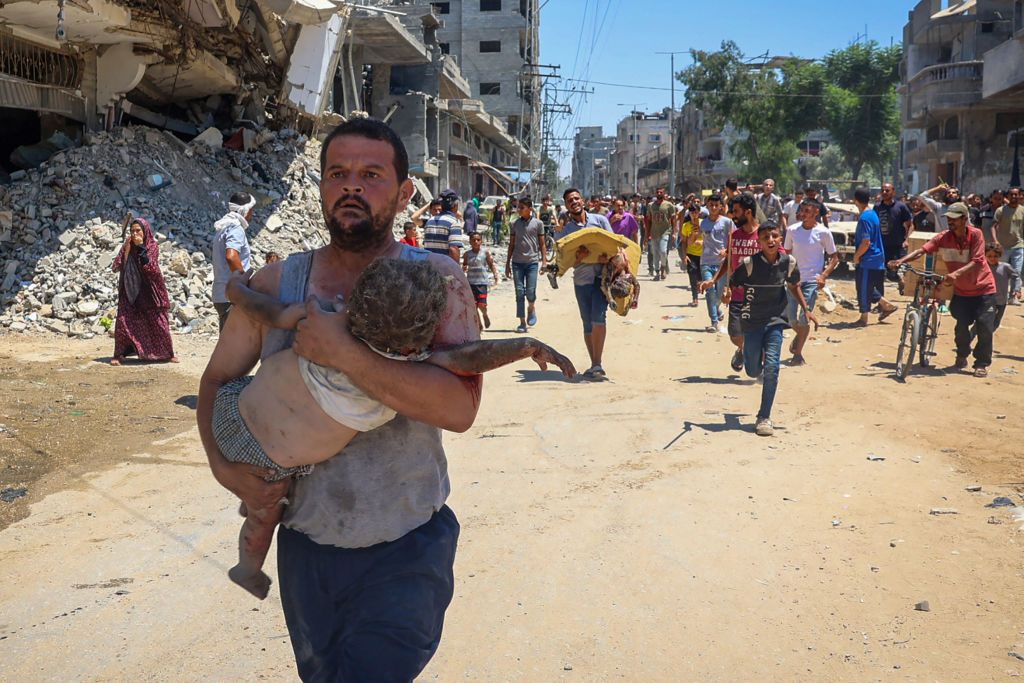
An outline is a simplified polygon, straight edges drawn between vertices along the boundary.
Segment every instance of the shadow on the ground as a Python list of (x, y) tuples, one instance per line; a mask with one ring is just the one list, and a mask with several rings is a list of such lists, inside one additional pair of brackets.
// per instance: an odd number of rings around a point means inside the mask
[(559, 370), (549, 370), (545, 371), (537, 370), (517, 370), (518, 378), (519, 383), (547, 382), (576, 383), (583, 381), (581, 374), (577, 374), (574, 379), (568, 379)]
[(704, 334), (706, 333), (704, 328), (686, 328), (670, 327), (666, 327), (661, 330), (663, 334), (675, 332), (694, 333), (699, 333)]
[(734, 385), (745, 385), (754, 384), (757, 380), (752, 378), (746, 379), (737, 374), (731, 374), (725, 377), (714, 377), (692, 376), (679, 378), (675, 378), (674, 381), (686, 384)]
[(174, 404), (186, 407), (192, 410), (197, 410), (198, 395), (183, 395), (174, 401)]
[(996, 350), (993, 355), (998, 356), (1000, 359), (1005, 360), (1020, 362), (1024, 362), (1024, 356), (1013, 355), (1009, 354), (1002, 353)]
[(684, 421), (683, 427), (682, 431), (667, 444), (662, 449), (667, 450), (673, 446), (676, 442), (696, 427), (705, 431), (714, 433), (718, 433), (730, 431), (740, 431), (753, 432), (754, 426), (741, 423), (740, 418), (749, 416), (746, 414), (727, 413), (722, 416), (724, 420), (720, 423), (697, 423), (689, 421)]

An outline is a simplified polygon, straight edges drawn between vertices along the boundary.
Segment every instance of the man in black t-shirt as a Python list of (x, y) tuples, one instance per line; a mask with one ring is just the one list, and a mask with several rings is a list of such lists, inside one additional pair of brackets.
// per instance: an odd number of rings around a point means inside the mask
[(763, 383), (761, 402), (754, 431), (760, 436), (771, 436), (774, 430), (771, 418), (771, 411), (777, 389), (784, 329), (790, 326), (785, 314), (788, 306), (787, 288), (811, 321), (815, 319), (807, 310), (807, 304), (800, 286), (800, 275), (795, 258), (788, 254), (781, 254), (782, 232), (774, 223), (765, 223), (758, 228), (759, 253), (744, 258), (732, 273), (729, 283), (731, 288), (743, 287), (743, 300), (740, 306), (740, 325), (744, 338), (743, 351), (744, 367), (748, 376), (760, 378)]
[[(875, 204), (874, 209), (879, 218), (886, 263), (904, 256), (907, 252), (907, 237), (913, 230), (913, 216), (910, 210), (903, 202), (896, 199), (894, 184), (886, 182), (881, 186), (881, 200)], [(901, 281), (898, 272), (894, 270), (887, 270), (886, 277), (891, 281), (896, 282)]]

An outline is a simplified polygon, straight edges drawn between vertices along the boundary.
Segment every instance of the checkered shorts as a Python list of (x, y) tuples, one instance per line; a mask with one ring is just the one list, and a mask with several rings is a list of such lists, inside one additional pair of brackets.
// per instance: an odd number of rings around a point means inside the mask
[(215, 402), (212, 421), (213, 432), (216, 442), (224, 457), (231, 462), (249, 464), (273, 469), (276, 473), (266, 479), (269, 481), (277, 481), (294, 476), (304, 476), (312, 470), (313, 465), (283, 468), (269, 458), (262, 447), (247, 427), (239, 411), (239, 394), (252, 380), (253, 376), (245, 376), (228, 382), (219, 389)]

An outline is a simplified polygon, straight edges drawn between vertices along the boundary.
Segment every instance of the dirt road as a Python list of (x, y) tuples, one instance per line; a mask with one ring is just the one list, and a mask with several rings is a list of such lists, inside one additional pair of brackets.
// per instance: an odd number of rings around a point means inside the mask
[[(918, 372), (904, 385), (890, 379), (901, 316), (863, 331), (828, 327), (855, 317), (840, 307), (808, 345), (808, 366), (783, 369), (775, 413), (777, 436), (766, 440), (751, 433), (760, 387), (729, 371), (729, 339), (704, 333), (705, 308), (692, 309), (680, 275), (661, 283), (645, 283), (640, 311), (611, 321), (605, 365), (612, 382), (568, 384), (525, 363), (488, 375), (480, 417), (468, 434), (446, 435), (453, 489), (450, 504), (462, 522), (456, 589), (441, 648), (423, 680), (539, 681), (558, 680), (991, 680), (1024, 674), (1024, 629), (1024, 517), (1017, 508), (985, 508), (998, 495), (1022, 503), (1024, 307), (1011, 308), (996, 338), (997, 356), (988, 379), (948, 371)], [(7, 680), (177, 680), (292, 679), (294, 671), (276, 587), (262, 604), (229, 583), (224, 573), (234, 560), (238, 521), (235, 501), (210, 478), (193, 424), (194, 390), (211, 342), (181, 338), (182, 365), (109, 368), (107, 342), (67, 342), (0, 336), (2, 488), (28, 486), (28, 496), (0, 506), (7, 528), (0, 532), (0, 661)], [(571, 287), (551, 290), (543, 283), (536, 333), (587, 367)], [(493, 337), (514, 327), (512, 289), (505, 284), (492, 295)], [(952, 364), (952, 320), (943, 319), (939, 365)], [(932, 508), (954, 508), (959, 514), (932, 515)]]

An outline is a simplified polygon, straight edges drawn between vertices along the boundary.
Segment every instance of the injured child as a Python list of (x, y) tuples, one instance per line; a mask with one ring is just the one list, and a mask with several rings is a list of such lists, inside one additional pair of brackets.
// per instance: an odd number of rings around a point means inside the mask
[(620, 249), (620, 252), (608, 259), (602, 270), (601, 281), (601, 288), (611, 307), (620, 315), (625, 315), (629, 310), (637, 308), (640, 290), (640, 283), (631, 272), (628, 260)]
[[(381, 426), (396, 416), (396, 412), (365, 394), (340, 371), (314, 364), (287, 348), (264, 359), (255, 375), (235, 379), (221, 387), (216, 396), (212, 421), (216, 442), (226, 460), (264, 466), (273, 472), (270, 481), (308, 473), (314, 465), (338, 454), (359, 433)], [(461, 376), (472, 376), (530, 357), (543, 369), (553, 363), (570, 379), (576, 372), (570, 360), (532, 337), (479, 341), (443, 348), (429, 348), (447, 304), (448, 282), (429, 262), (379, 259), (364, 270), (346, 303), (351, 333), (377, 352), (392, 359), (427, 362)], [(283, 510), (280, 504), (266, 510), (242, 510), (246, 518), (239, 537), (239, 563), (228, 572), (231, 579), (261, 599), (266, 597), (271, 581), (261, 569)], [(247, 276), (236, 275), (228, 284), (228, 297), (235, 308), (264, 326), (292, 330), (305, 315), (305, 304), (284, 304), (247, 286)]]

